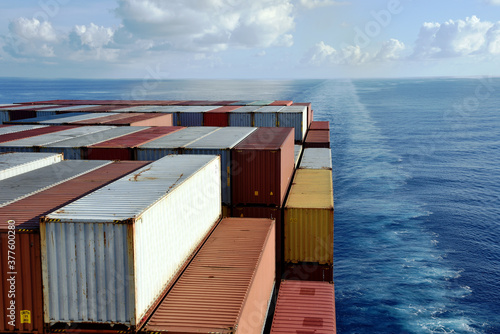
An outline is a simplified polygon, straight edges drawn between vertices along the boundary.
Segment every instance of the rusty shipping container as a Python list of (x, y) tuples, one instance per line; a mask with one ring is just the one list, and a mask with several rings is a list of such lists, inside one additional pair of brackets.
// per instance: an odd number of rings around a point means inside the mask
[(285, 198), (294, 170), (294, 132), (292, 128), (259, 128), (233, 149), (233, 163), (234, 167), (232, 192), (233, 196), (232, 205), (245, 204), (267, 205), (272, 206), (281, 207)]
[(159, 126), (149, 128), (113, 139), (96, 144), (87, 147), (87, 158), (93, 160), (107, 159), (114, 160), (136, 160), (135, 153), (135, 147), (142, 145), (154, 140), (183, 129), (183, 127), (173, 126), (165, 127)]
[(271, 329), (270, 334), (310, 333), (319, 334), (336, 334), (335, 298), (334, 284), (329, 282), (317, 282), (285, 280), (281, 282)]
[(306, 141), (305, 139), (304, 146), (306, 148), (330, 148), (330, 132), (326, 130), (309, 130), (307, 134)]
[(289, 263), (306, 262), (312, 262), (329, 265), (333, 264), (333, 242), (334, 208), (333, 197), (332, 174), (331, 170), (297, 169), (294, 178), (284, 209), (284, 230), (285, 262)]
[[(0, 318), (0, 332), (15, 333), (43, 333), (43, 311), (42, 288), (41, 255), (39, 227), (39, 221), (40, 217), (89, 193), (120, 177), (146, 165), (149, 162), (119, 162), (106, 165), (98, 169), (72, 179), (54, 187), (0, 208), (0, 280), (5, 283), (11, 276), (15, 276), (15, 297), (9, 294), (10, 284), (0, 284), (0, 308), (5, 311), (13, 301), (15, 305), (15, 321), (9, 312), (2, 312)], [(14, 243), (14, 263), (8, 264), (9, 246)], [(9, 224), (15, 228), (15, 238), (12, 238), (12, 229), (9, 229)], [(16, 271), (15, 275), (7, 274)], [(14, 221), (12, 225), (7, 222)], [(13, 270), (9, 265), (14, 265)]]
[(63, 160), (63, 156), (61, 154), (45, 153), (18, 153), (15, 152), (11, 153), (0, 153), (0, 181), (10, 177), (22, 174), (40, 168), (57, 163)]
[(189, 333), (262, 333), (275, 281), (274, 272), (275, 253), (274, 255), (275, 226), (273, 221), (268, 219), (234, 218), (227, 218), (222, 220), (151, 317), (143, 329), (148, 332)]
[(73, 324), (123, 325), (132, 329), (146, 320), (157, 300), (174, 280), (184, 264), (219, 219), (221, 214), (220, 188), (220, 158), (214, 156), (172, 155), (163, 158), (96, 191), (46, 216), (40, 224), (45, 323), (52, 325), (68, 323)]

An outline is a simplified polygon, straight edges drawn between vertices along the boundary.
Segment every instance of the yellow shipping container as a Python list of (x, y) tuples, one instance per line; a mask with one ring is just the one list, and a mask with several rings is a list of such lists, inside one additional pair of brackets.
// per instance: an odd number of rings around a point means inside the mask
[(285, 262), (291, 263), (304, 262), (313, 262), (321, 264), (333, 264), (333, 226), (334, 214), (332, 172), (328, 170), (298, 169), (296, 172), (285, 207), (284, 233), (285, 253)]

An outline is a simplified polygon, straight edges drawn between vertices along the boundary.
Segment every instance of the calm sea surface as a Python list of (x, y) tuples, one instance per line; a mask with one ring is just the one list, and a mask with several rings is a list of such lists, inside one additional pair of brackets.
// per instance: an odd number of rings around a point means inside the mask
[(297, 102), (312, 102), (315, 120), (330, 120), (331, 132), (335, 203), (335, 278), (338, 333), (500, 333), (500, 79), (421, 79), (248, 81), (242, 80), (171, 80), (159, 81), (147, 78), (143, 80), (46, 80), (0, 79), (0, 103), (61, 99), (100, 99), (293, 100)]

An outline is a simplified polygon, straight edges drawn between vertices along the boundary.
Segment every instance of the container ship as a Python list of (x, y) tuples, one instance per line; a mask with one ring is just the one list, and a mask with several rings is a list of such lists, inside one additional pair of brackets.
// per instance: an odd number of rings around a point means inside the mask
[(289, 101), (53, 100), (18, 103), (0, 106), (0, 259), (1, 299), (0, 333), (336, 333), (333, 263), (334, 207), (329, 122), (314, 121), (312, 104)]

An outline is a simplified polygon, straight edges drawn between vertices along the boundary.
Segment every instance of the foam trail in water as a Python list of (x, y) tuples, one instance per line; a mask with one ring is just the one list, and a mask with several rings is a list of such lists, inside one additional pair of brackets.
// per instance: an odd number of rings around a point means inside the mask
[(437, 248), (439, 237), (425, 229), (425, 218), (432, 214), (406, 191), (406, 185), (412, 175), (402, 168), (402, 157), (387, 144), (388, 138), (383, 136), (378, 125), (372, 118), (369, 111), (359, 100), (354, 84), (349, 81), (326, 81), (308, 98), (316, 108), (315, 118), (331, 121), (335, 196), (335, 275), (339, 332), (348, 333), (475, 333), (470, 320), (464, 317), (454, 304), (453, 299), (462, 297), (472, 292), (465, 287), (451, 288), (450, 282), (461, 273), (447, 268), (443, 256)]

